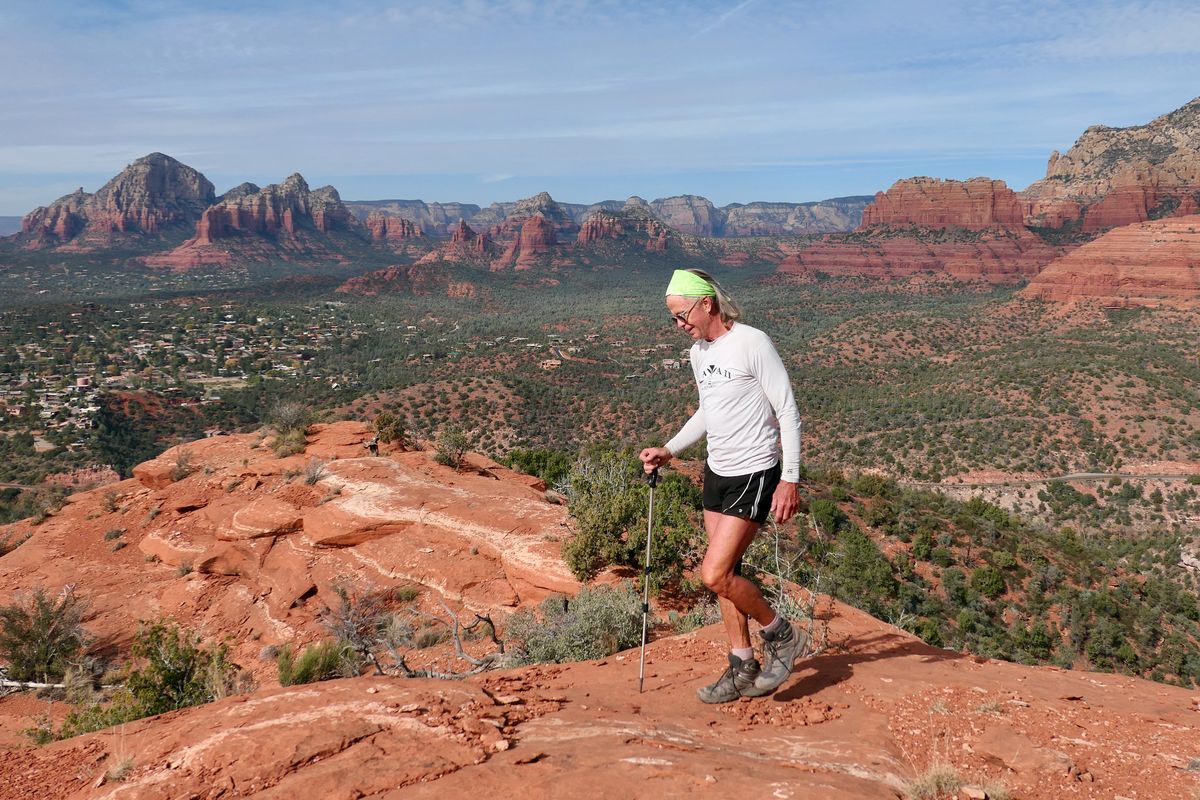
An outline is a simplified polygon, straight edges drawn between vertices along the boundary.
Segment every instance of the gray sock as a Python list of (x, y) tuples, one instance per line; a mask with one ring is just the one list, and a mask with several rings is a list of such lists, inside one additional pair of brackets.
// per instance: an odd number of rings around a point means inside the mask
[(762, 629), (764, 633), (773, 634), (779, 631), (786, 623), (785, 617), (777, 613), (773, 621)]
[(743, 661), (747, 661), (754, 658), (754, 652), (753, 648), (731, 648), (731, 653)]

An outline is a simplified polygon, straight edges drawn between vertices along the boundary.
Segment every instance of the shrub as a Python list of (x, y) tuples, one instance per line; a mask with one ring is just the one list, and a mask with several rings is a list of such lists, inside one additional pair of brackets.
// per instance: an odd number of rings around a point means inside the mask
[(1007, 589), (1003, 575), (997, 566), (987, 565), (973, 571), (970, 581), (971, 589), (990, 599), (994, 599), (1002, 595)]
[(833, 500), (822, 498), (811, 501), (810, 512), (820, 532), (825, 535), (831, 535), (845, 528), (849, 524), (849, 519)]
[[(576, 520), (576, 536), (563, 542), (562, 554), (567, 565), (580, 580), (588, 580), (607, 565), (619, 565), (641, 570), (645, 559), (648, 489), (640, 463), (632, 452), (601, 447), (585, 449), (572, 468), (567, 489), (569, 510)], [(667, 583), (680, 583), (686, 570), (698, 564), (702, 535), (690, 518), (700, 506), (700, 492), (678, 473), (670, 473), (662, 477), (655, 491), (654, 533), (650, 551), (654, 574)]]
[(0, 607), (0, 657), (8, 663), (8, 678), (18, 681), (54, 682), (63, 677), (69, 661), (83, 649), (86, 637), (80, 623), (86, 604), (68, 587), (52, 598), (44, 588), (38, 587), (30, 596)]
[(306, 485), (314, 485), (326, 475), (325, 463), (322, 459), (312, 458), (307, 463), (304, 471), (305, 479), (304, 481)]
[(358, 674), (358, 660), (350, 646), (345, 643), (329, 640), (307, 647), (297, 658), (289, 646), (279, 652), (277, 659), (279, 683), (283, 686), (288, 686), (309, 683), (343, 677), (352, 677)]
[(126, 686), (148, 716), (212, 701), (226, 695), (236, 668), (228, 659), (228, 647), (223, 644), (202, 647), (199, 635), (164, 623), (153, 623), (140, 630), (131, 649), (132, 658), (143, 660), (146, 665), (130, 673)]
[(104, 533), (103, 537), (105, 541), (111, 541), (118, 538), (124, 534), (124, 529), (120, 528), (115, 528), (109, 530)]
[(195, 468), (192, 463), (190, 454), (185, 450), (181, 450), (177, 453), (175, 461), (172, 467), (171, 476), (172, 481), (178, 482), (184, 479), (194, 472)]
[(516, 664), (544, 662), (558, 663), (602, 658), (640, 643), (642, 598), (627, 584), (620, 587), (605, 586), (585, 587), (573, 599), (554, 594), (540, 604), (539, 615), (527, 610), (519, 611), (510, 618), (506, 633), (507, 640), (514, 645), (513, 660)]
[(906, 796), (912, 800), (952, 800), (957, 797), (963, 783), (962, 779), (954, 768), (947, 764), (935, 764), (906, 785)]
[(271, 443), (271, 447), (277, 457), (282, 458), (303, 452), (307, 444), (306, 437), (303, 430), (291, 430), (276, 437)]
[(276, 429), (279, 434), (285, 434), (292, 431), (298, 431), (303, 434), (312, 423), (313, 419), (312, 411), (308, 405), (300, 401), (277, 401), (268, 412), (268, 422)]
[(542, 448), (524, 449), (515, 447), (500, 462), (526, 474), (534, 475), (545, 481), (548, 486), (557, 486), (567, 480), (572, 465), (570, 457), (564, 452)]
[(834, 574), (836, 593), (843, 600), (867, 611), (876, 616), (885, 616), (886, 605), (894, 595), (896, 586), (891, 564), (873, 540), (855, 527), (852, 527), (839, 537)]
[(437, 438), (434, 458), (439, 463), (451, 467), (456, 470), (460, 469), (464, 458), (471, 446), (471, 439), (465, 432), (455, 426), (449, 426), (442, 429)]
[(203, 646), (197, 634), (160, 622), (146, 624), (137, 632), (130, 654), (138, 665), (128, 671), (124, 686), (118, 689), (107, 704), (95, 703), (72, 711), (63, 723), (57, 738), (66, 738), (168, 711), (209, 702), (229, 695), (238, 687), (241, 670), (228, 660), (228, 648), (223, 644)]
[(375, 419), (373, 425), (378, 441), (382, 443), (389, 443), (396, 442), (402, 447), (406, 447), (408, 443), (408, 438), (406, 429), (402, 419), (389, 412), (382, 412)]

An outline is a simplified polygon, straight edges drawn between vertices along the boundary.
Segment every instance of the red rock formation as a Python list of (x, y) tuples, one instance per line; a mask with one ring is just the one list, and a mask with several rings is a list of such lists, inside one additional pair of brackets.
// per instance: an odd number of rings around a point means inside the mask
[(153, 153), (132, 163), (94, 194), (87, 194), (81, 189), (58, 200), (50, 206), (36, 209), (24, 218), (19, 241), (27, 248), (55, 246), (74, 240), (83, 248), (104, 246), (133, 241), (139, 237), (156, 236), (171, 228), (185, 227), (194, 224), (202, 211), (215, 197), (212, 184), (199, 172), (162, 153)]
[[(294, 174), (281, 184), (273, 184), (261, 189), (253, 184), (243, 184), (226, 194), (215, 204), (205, 210), (196, 225), (196, 235), (171, 252), (146, 258), (148, 266), (185, 269), (204, 264), (227, 264), (235, 258), (247, 261), (260, 260), (300, 253), (330, 257), (340, 256), (343, 243), (368, 238), (368, 231), (342, 204), (336, 190), (331, 185), (311, 191), (302, 175)], [(337, 242), (331, 237), (336, 236), (349, 237)]]
[(1021, 293), (1028, 298), (1065, 302), (1092, 300), (1106, 305), (1127, 306), (1200, 306), (1200, 215), (1141, 223), (1116, 228), (1049, 264)]
[(416, 224), (408, 219), (392, 215), (379, 211), (372, 211), (366, 219), (366, 225), (371, 234), (373, 241), (380, 242), (402, 242), (419, 237), (423, 234)]
[[(822, 635), (843, 645), (797, 663), (796, 671), (773, 696), (712, 707), (697, 702), (694, 692), (725, 652), (724, 636), (715, 624), (680, 637), (661, 630), (646, 647), (645, 692), (638, 692), (640, 662), (636, 648), (601, 660), (524, 666), (453, 681), (368, 675), (281, 688), (265, 677), (257, 691), (36, 747), (16, 745), (0, 755), (0, 778), (7, 800), (101, 800), (107, 798), (247, 797), (456, 799), (484, 792), (495, 798), (652, 797), (656, 798), (761, 797), (765, 786), (784, 796), (825, 800), (895, 800), (916, 775), (938, 765), (969, 782), (958, 797), (1081, 798), (1190, 798), (1196, 783), (1188, 765), (1200, 732), (1200, 697), (1191, 689), (1126, 676), (1020, 665), (938, 649), (848, 606), (820, 598)], [(174, 594), (216, 597), (240, 581), (192, 574)], [(49, 701), (0, 700), (13, 728), (28, 727)], [(945, 709), (944, 722), (931, 731), (930, 706)], [(287, 551), (295, 535), (281, 538), (271, 552)], [(980, 784), (1003, 785), (985, 793)]]
[(1200, 205), (1200, 97), (1184, 106), (1138, 127), (1114, 128), (1099, 125), (1088, 128), (1066, 154), (1051, 153), (1045, 179), (1034, 183), (1021, 193), (1028, 205), (1027, 224), (1057, 227), (1078, 221), (1083, 232), (1092, 233), (1112, 227), (1194, 213)]
[(982, 280), (995, 283), (1012, 282), (1035, 274), (1063, 252), (1027, 231), (1000, 227), (978, 231), (959, 229), (901, 231), (881, 225), (864, 234), (830, 234), (804, 248), (787, 254), (777, 270), (784, 275), (811, 276), (818, 272), (835, 276), (868, 276), (886, 278), (906, 277), (922, 273), (942, 274), (962, 280)]
[(540, 254), (548, 252), (557, 242), (554, 228), (543, 216), (536, 215), (526, 219), (522, 224), (519, 241), (519, 247), (522, 254)]
[(1025, 214), (1024, 202), (1002, 181), (979, 178), (962, 181), (918, 177), (898, 181), (886, 192), (877, 193), (874, 202), (864, 209), (859, 231), (878, 225), (914, 225), (924, 227), (941, 227), (954, 226), (977, 230), (993, 226), (1023, 227)]
[(577, 237), (577, 243), (583, 247), (610, 242), (628, 242), (637, 243), (649, 252), (664, 252), (668, 249), (669, 235), (667, 227), (645, 211), (634, 210), (622, 212), (597, 212), (585, 220)]

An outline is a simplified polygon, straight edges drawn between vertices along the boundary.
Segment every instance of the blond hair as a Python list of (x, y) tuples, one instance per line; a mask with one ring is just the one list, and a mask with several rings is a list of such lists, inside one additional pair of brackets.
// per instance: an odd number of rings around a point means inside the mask
[(708, 282), (712, 286), (716, 293), (714, 300), (716, 304), (716, 310), (719, 314), (723, 322), (728, 324), (740, 319), (742, 311), (740, 306), (711, 275), (701, 269), (691, 268), (686, 270)]

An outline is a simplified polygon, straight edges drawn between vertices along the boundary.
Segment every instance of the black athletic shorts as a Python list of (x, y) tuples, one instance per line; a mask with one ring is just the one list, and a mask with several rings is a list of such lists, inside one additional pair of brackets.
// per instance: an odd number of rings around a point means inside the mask
[(715, 474), (705, 463), (703, 488), (703, 508), (724, 514), (744, 518), (762, 524), (768, 517), (774, 492), (781, 478), (781, 467), (779, 463), (768, 469), (747, 475), (728, 477)]

